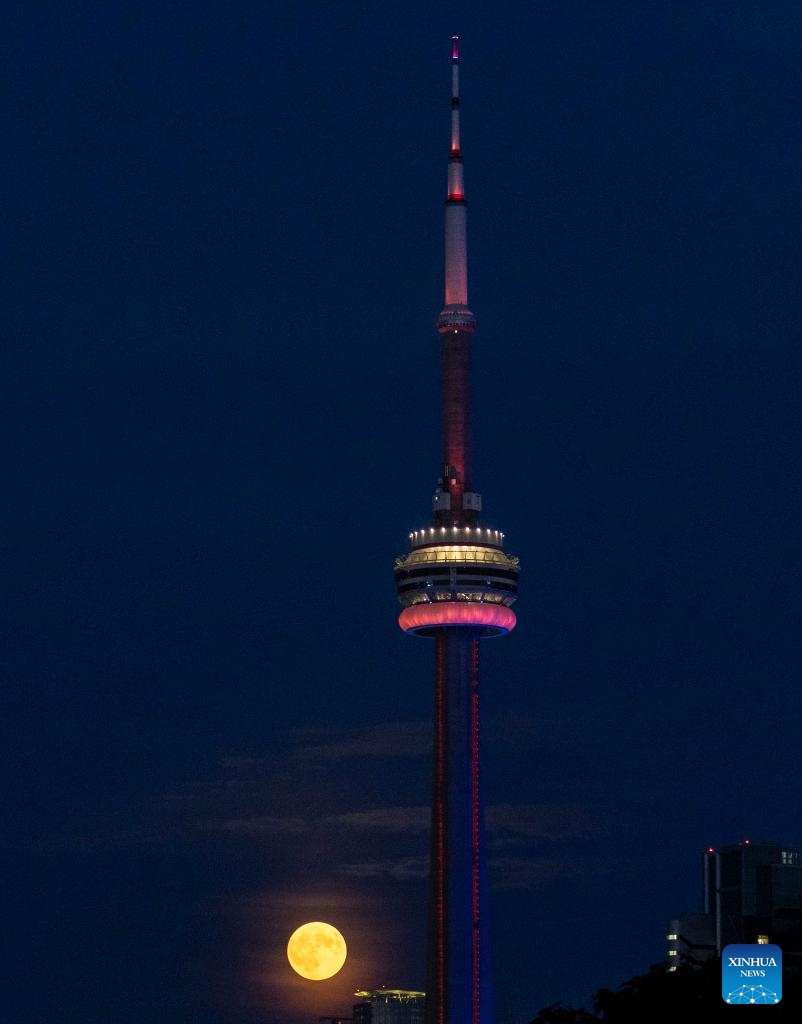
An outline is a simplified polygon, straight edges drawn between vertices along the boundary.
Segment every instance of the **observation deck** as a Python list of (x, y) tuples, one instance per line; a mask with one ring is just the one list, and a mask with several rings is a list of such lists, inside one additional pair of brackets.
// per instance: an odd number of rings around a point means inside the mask
[(403, 607), (399, 620), (402, 630), (429, 637), (445, 626), (475, 628), (481, 636), (498, 636), (509, 632), (515, 626), (516, 618), (510, 607), (516, 599), (519, 573), (519, 559), (505, 553), (502, 548), (504, 535), (500, 531), (476, 526), (435, 526), (410, 533), (411, 551), (395, 561), (395, 576), (398, 598)]
[(473, 313), (465, 304), (451, 304), (444, 307), (439, 314), (436, 322), (437, 330), (440, 334), (464, 332), (473, 334), (476, 329), (476, 319)]

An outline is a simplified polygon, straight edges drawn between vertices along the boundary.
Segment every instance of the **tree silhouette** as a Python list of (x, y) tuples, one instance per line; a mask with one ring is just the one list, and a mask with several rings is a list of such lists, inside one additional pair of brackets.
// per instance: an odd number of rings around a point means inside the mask
[[(703, 1021), (707, 1024), (733, 1023), (733, 1008), (723, 1001), (721, 993), (721, 958), (713, 958), (701, 964), (681, 963), (675, 971), (669, 973), (663, 963), (651, 965), (647, 973), (633, 977), (614, 990), (603, 988), (596, 992), (592, 1001), (593, 1010), (577, 1009), (557, 1003), (541, 1010), (529, 1024), (638, 1024), (666, 1016), (671, 1020)], [(802, 978), (794, 971), (784, 971), (782, 1001), (766, 1013), (775, 1024), (802, 1020)]]

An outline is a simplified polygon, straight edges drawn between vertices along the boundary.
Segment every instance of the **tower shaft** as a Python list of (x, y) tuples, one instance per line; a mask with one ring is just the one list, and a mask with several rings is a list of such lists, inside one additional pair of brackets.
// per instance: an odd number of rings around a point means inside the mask
[(434, 779), (433, 789), (430, 873), (430, 904), (427, 973), (427, 1024), (446, 1024), (460, 1020), (470, 1024), (489, 1020), (487, 964), (480, 955), (484, 896), (482, 853), (482, 809), (479, 776), (479, 638), (476, 631), (459, 627), (439, 630), (435, 640)]

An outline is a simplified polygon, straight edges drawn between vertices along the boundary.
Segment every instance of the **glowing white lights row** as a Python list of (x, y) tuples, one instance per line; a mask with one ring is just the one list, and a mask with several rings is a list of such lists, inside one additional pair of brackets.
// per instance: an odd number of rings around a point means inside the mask
[(425, 528), (411, 532), (408, 539), (413, 543), (419, 540), (428, 538), (435, 539), (446, 535), (459, 536), (471, 535), (478, 540), (483, 536), (488, 539), (493, 538), (499, 543), (503, 542), (505, 534), (500, 531), (474, 526), (448, 527), (442, 526)]

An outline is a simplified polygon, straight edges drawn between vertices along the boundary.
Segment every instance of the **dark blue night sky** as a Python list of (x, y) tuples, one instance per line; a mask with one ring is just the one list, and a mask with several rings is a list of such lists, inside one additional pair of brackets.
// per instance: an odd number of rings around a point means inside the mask
[[(800, 843), (800, 255), (802, 240), (802, 13), (795, 2), (586, 0), (459, 4), (322, 2), (31, 3), (9, 11), (2, 44), (2, 370), (3, 720), (6, 1015), (12, 1024), (307, 1024), (350, 1009), (356, 987), (423, 987), (433, 648), (399, 632), (392, 569), (411, 528), (427, 524), (439, 460), (438, 341), (433, 322), (442, 303), (442, 217), (448, 145), (451, 34), (460, 33), (471, 301), (476, 316), (475, 477), (489, 525), (503, 529), (523, 568), (516, 631), (483, 647), (483, 747), (493, 890), (492, 945), (498, 1024), (523, 1024), (553, 1001), (579, 1005), (661, 959), (666, 918), (699, 905), (701, 850), (747, 838)], [(331, 982), (301, 982), (283, 954), (291, 930), (310, 918), (335, 923), (350, 944), (348, 964)]]

